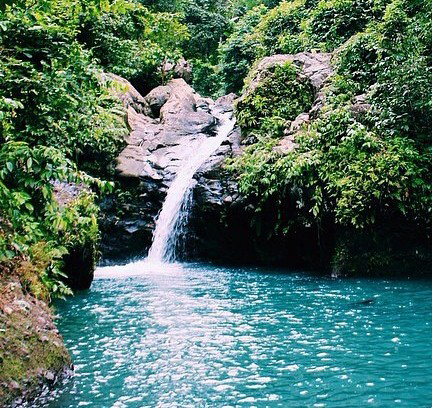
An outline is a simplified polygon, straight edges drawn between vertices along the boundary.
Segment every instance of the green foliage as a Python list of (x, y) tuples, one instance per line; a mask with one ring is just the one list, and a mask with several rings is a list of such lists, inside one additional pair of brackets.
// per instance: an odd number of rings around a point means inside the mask
[[(315, 224), (319, 226), (324, 223), (343, 228), (369, 228), (396, 220), (427, 229), (431, 227), (432, 197), (431, 139), (432, 105), (429, 91), (432, 87), (431, 33), (432, 5), (424, 1), (395, 0), (386, 6), (387, 1), (363, 3), (348, 1), (321, 2), (312, 11), (299, 36), (308, 43), (326, 50), (331, 50), (343, 43), (335, 54), (334, 65), (336, 71), (325, 88), (326, 106), (315, 119), (294, 135), (295, 150), (282, 155), (276, 147), (275, 131), (264, 129), (257, 118), (255, 107), (290, 109), (293, 97), (282, 97), (283, 91), (262, 80), (258, 93), (266, 98), (275, 93), (279, 102), (255, 100), (246, 92), (243, 98), (249, 102), (246, 110), (239, 102), (238, 116), (240, 125), (247, 130), (255, 129), (259, 141), (230, 163), (229, 168), (237, 174), (241, 192), (256, 201), (258, 214), (270, 202), (278, 213), (274, 227), (276, 232), (282, 232), (296, 224), (305, 227)], [(371, 105), (367, 113), (359, 114), (352, 109), (353, 100), (360, 94)], [(374, 18), (376, 23), (367, 25)]]
[(253, 78), (254, 76), (254, 70), (251, 74), (250, 84), (246, 84), (245, 93), (242, 98), (238, 101), (236, 108), (236, 115), (238, 124), (246, 130), (266, 126), (271, 118), (276, 119), (283, 124), (285, 121), (293, 120), (301, 113), (308, 109), (312, 102), (312, 97), (313, 93), (312, 88), (308, 80), (301, 78), (298, 74), (299, 70), (293, 63), (288, 62), (282, 65), (277, 65), (269, 69), (266, 73), (266, 77), (255, 83)]
[[(96, 176), (107, 176), (111, 175), (110, 167), (123, 144), (124, 127), (122, 109), (100, 82), (101, 72), (93, 60), (91, 53), (83, 48), (76, 39), (81, 15), (94, 16), (103, 9), (90, 2), (64, 2), (59, 0), (6, 7), (0, 14), (0, 143), (0, 263), (14, 258), (17, 272), (35, 295), (43, 297), (63, 296), (71, 292), (63, 283), (62, 258), (77, 245), (85, 246), (96, 260), (98, 239), (97, 212), (91, 187), (98, 191), (111, 189), (111, 185), (83, 172), (87, 171)], [(52, 190), (60, 182), (70, 182), (83, 192), (63, 203), (58, 202)]]
[(367, 91), (371, 85), (375, 83), (377, 79), (377, 68), (376, 64), (382, 53), (380, 46), (380, 38), (375, 32), (361, 32), (351, 37), (337, 52), (336, 65), (337, 72), (341, 75), (352, 80), (355, 87), (355, 92), (362, 93)]
[(199, 94), (203, 96), (207, 96), (215, 98), (221, 96), (222, 80), (218, 67), (210, 63), (206, 63), (199, 59), (191, 61), (192, 65), (192, 86)]
[(220, 48), (220, 71), (224, 81), (224, 91), (227, 93), (240, 91), (243, 86), (243, 82), (252, 64), (257, 59), (257, 46), (258, 48), (257, 38), (251, 36), (253, 30), (267, 10), (264, 6), (259, 6), (251, 10), (247, 13), (236, 23), (234, 31), (227, 40)]
[(299, 35), (300, 33), (300, 23), (306, 17), (307, 13), (303, 0), (297, 0), (290, 2), (283, 2), (278, 6), (270, 10), (264, 15), (255, 29), (253, 34), (261, 48), (258, 55), (265, 56), (280, 53), (296, 53), (302, 49), (302, 40)]
[(182, 45), (188, 38), (186, 27), (179, 22), (179, 15), (170, 13), (153, 13), (139, 4), (131, 1), (124, 12), (113, 11), (100, 14), (97, 18), (93, 17), (85, 19), (79, 37), (80, 41), (93, 50), (94, 55), (106, 70), (137, 82), (145, 80), (149, 82), (147, 88), (158, 84), (158, 69), (165, 60), (177, 60), (181, 54), (180, 49)]
[(226, 32), (230, 25), (225, 2), (220, 0), (186, 0), (183, 7), (184, 21), (188, 28), (190, 39), (187, 45), (186, 56), (210, 60), (215, 56), (220, 41), (226, 37)]
[(319, 2), (317, 6), (312, 11), (309, 18), (305, 21), (304, 26), (305, 35), (312, 48), (318, 48), (328, 52), (333, 50), (356, 33), (363, 30), (370, 21), (379, 16), (381, 8), (375, 6), (374, 0), (338, 0), (324, 1)]

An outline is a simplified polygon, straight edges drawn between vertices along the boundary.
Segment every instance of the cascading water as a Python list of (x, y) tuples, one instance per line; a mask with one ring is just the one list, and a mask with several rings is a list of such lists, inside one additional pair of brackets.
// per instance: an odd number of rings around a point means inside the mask
[(231, 119), (227, 113), (221, 116), (221, 124), (215, 137), (209, 137), (203, 142), (198, 150), (189, 159), (185, 160), (183, 167), (181, 167), (169, 189), (161, 211), (157, 219), (153, 239), (152, 245), (149, 251), (147, 261), (156, 263), (165, 262), (171, 262), (175, 260), (175, 251), (178, 239), (184, 231), (190, 209), (192, 189), (194, 182), (193, 177), (197, 171), (219, 147), (233, 128), (235, 123), (235, 119)]

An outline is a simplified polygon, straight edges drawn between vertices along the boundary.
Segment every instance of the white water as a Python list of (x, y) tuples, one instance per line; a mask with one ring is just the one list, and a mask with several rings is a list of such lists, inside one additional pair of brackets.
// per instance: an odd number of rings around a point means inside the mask
[(191, 203), (192, 188), (194, 184), (193, 177), (197, 171), (219, 147), (233, 128), (235, 123), (235, 119), (230, 119), (228, 115), (223, 115), (221, 119), (221, 124), (215, 137), (208, 137), (194, 154), (186, 160), (183, 166), (181, 167), (169, 189), (161, 211), (157, 219), (155, 230), (153, 236), (153, 242), (148, 255), (147, 261), (152, 263), (171, 262), (175, 260), (175, 251), (178, 239), (182, 234), (187, 221)]

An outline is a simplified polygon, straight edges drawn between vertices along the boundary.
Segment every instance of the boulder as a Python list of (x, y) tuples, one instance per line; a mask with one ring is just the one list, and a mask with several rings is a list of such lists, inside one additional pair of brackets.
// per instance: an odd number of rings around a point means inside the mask
[(121, 100), (126, 108), (131, 107), (138, 113), (141, 113), (145, 115), (150, 115), (151, 111), (147, 103), (140, 93), (134, 88), (130, 82), (119, 76), (111, 73), (104, 73), (100, 76), (102, 81), (108, 84), (111, 91), (115, 96)]
[(145, 100), (149, 106), (151, 110), (153, 117), (158, 118), (160, 114), (160, 111), (162, 107), (168, 100), (170, 96), (171, 92), (171, 88), (168, 86), (159, 86), (150, 92), (145, 98)]
[(304, 52), (296, 54), (282, 54), (266, 57), (259, 61), (254, 69), (253, 74), (243, 94), (248, 94), (267, 76), (275, 66), (285, 64), (286, 62), (290, 62), (300, 67), (301, 69), (301, 74), (309, 80), (316, 93), (321, 89), (329, 76), (332, 72), (331, 63), (332, 54), (328, 53), (321, 53)]
[(165, 75), (170, 75), (175, 79), (181, 78), (188, 83), (192, 80), (192, 68), (188, 61), (181, 57), (175, 64), (168, 61), (163, 64), (161, 68)]

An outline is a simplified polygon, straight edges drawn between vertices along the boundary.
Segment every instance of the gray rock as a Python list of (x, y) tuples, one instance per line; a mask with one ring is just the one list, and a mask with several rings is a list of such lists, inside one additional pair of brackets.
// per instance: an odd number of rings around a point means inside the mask
[(189, 83), (192, 78), (192, 68), (188, 61), (181, 57), (175, 64), (169, 61), (167, 61), (162, 65), (161, 69), (166, 76), (170, 75), (175, 79), (181, 78), (182, 79)]
[(138, 91), (134, 88), (130, 82), (119, 76), (111, 73), (103, 73), (101, 76), (101, 80), (106, 83), (109, 83), (111, 91), (121, 100), (126, 108), (131, 107), (138, 113), (149, 115), (151, 111), (147, 103)]
[(266, 57), (259, 61), (254, 71), (252, 78), (243, 94), (249, 94), (264, 78), (268, 76), (272, 68), (278, 65), (282, 65), (287, 62), (292, 62), (301, 68), (301, 72), (310, 82), (316, 92), (323, 87), (324, 83), (332, 72), (331, 63), (332, 54), (328, 53), (319, 53), (304, 52), (296, 54), (283, 54)]
[(222, 112), (232, 112), (234, 108), (234, 104), (235, 100), (239, 97), (236, 94), (232, 93), (228, 94), (219, 98), (215, 101), (215, 108)]
[[(198, 150), (206, 138), (214, 136), (218, 123), (217, 115), (233, 109), (230, 105), (235, 96), (231, 95), (219, 100), (218, 104), (208, 98), (202, 98), (181, 77), (169, 81), (166, 85), (155, 88), (145, 98), (135, 97), (146, 106), (146, 110), (137, 111), (132, 103), (127, 104), (127, 121), (130, 131), (125, 138), (127, 145), (116, 159), (116, 171), (120, 183), (129, 196), (124, 202), (108, 197), (102, 204), (102, 227), (103, 235), (102, 249), (104, 258), (128, 257), (133, 254), (143, 256), (151, 243), (155, 219), (162, 206), (167, 190), (174, 179), (179, 167)], [(223, 165), (225, 157), (240, 151), (239, 129), (236, 129), (206, 164), (208, 169), (217, 168)], [(222, 185), (215, 180), (209, 187), (208, 197), (214, 203), (222, 204)]]
[(355, 97), (354, 100), (353, 104), (351, 105), (351, 109), (352, 115), (356, 118), (363, 116), (365, 114), (371, 110), (371, 106), (372, 105), (367, 102), (367, 96), (364, 94)]
[(153, 117), (159, 117), (161, 108), (168, 100), (170, 96), (171, 92), (171, 88), (168, 86), (159, 86), (151, 91), (148, 95), (144, 98), (151, 110)]

